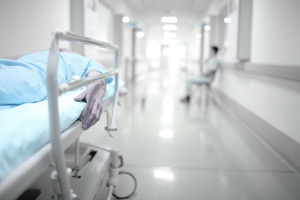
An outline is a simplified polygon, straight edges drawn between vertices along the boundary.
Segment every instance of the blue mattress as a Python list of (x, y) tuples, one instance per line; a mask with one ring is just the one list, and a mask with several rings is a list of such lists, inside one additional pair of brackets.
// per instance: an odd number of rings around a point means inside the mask
[[(48, 102), (46, 100), (36, 103), (28, 103), (8, 109), (4, 109), (0, 110), (1, 133), (0, 134), (0, 181), (18, 166), (50, 141), (50, 137), (48, 115)], [(85, 106), (85, 102), (77, 102), (72, 99), (82, 91), (74, 91), (76, 92), (71, 92), (59, 97), (59, 110), (61, 131), (65, 130), (77, 120)], [(114, 92), (114, 82), (107, 85), (106, 94), (103, 101), (105, 101), (112, 97)]]

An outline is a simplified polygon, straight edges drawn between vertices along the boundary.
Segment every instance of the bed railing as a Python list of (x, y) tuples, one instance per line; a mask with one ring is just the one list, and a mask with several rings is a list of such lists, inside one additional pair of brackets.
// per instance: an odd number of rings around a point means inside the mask
[[(69, 178), (68, 174), (63, 150), (61, 140), (60, 124), (59, 119), (58, 100), (58, 96), (65, 92), (88, 85), (105, 78), (113, 76), (115, 77), (115, 87), (111, 119), (107, 119), (108, 121), (108, 126), (105, 128), (108, 132), (116, 130), (115, 121), (115, 116), (116, 108), (118, 100), (118, 47), (115, 45), (103, 42), (98, 41), (96, 40), (60, 30), (54, 30), (53, 37), (48, 60), (47, 77), (48, 101), (49, 111), (50, 129), (51, 137), (52, 155), (54, 160), (61, 192), (61, 198), (65, 200), (69, 200), (74, 199), (74, 195), (71, 189)], [(65, 83), (58, 86), (57, 79), (58, 58), (59, 50), (58, 46), (60, 40), (87, 45), (91, 45), (102, 48), (108, 49), (114, 51), (114, 70), (109, 72), (89, 77), (75, 81), (70, 83)]]

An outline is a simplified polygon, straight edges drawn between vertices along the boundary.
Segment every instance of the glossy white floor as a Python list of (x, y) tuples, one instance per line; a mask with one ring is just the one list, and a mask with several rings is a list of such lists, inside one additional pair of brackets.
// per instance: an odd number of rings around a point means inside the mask
[(134, 87), (129, 89), (129, 94), (121, 99), (121, 106), (118, 110), (117, 126), (119, 130), (111, 139), (103, 130), (103, 122), (98, 124), (81, 137), (83, 141), (114, 147), (119, 149), (125, 160), (125, 169), (131, 172), (137, 177), (138, 187), (136, 194), (130, 199), (143, 200), (196, 200), (200, 199), (209, 200), (300, 200), (300, 178), (266, 147), (242, 121), (229, 114), (213, 102), (205, 92), (205, 88), (195, 90), (199, 95), (194, 96), (190, 105), (184, 105), (178, 102), (184, 91), (183, 74), (180, 70), (172, 70), (164, 69), (151, 71), (141, 80), (136, 82)]

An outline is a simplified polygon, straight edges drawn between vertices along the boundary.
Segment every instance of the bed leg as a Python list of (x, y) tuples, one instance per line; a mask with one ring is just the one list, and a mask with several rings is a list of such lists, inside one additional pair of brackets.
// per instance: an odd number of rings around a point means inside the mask
[(109, 171), (109, 177), (107, 185), (109, 187), (109, 191), (108, 195), (107, 200), (110, 200), (112, 196), (114, 189), (118, 184), (119, 164), (118, 166), (119, 158), (119, 154), (118, 150), (114, 150), (114, 149), (110, 151), (111, 155), (111, 167)]
[(109, 179), (107, 185), (109, 187), (109, 191), (108, 195), (107, 200), (111, 199), (112, 195), (118, 199), (123, 199), (131, 197), (135, 192), (137, 188), (137, 181), (133, 174), (129, 173), (131, 172), (122, 171), (118, 170), (123, 166), (123, 161), (122, 156), (119, 156), (119, 154), (118, 150), (112, 150), (110, 151), (111, 155), (111, 167), (109, 171)]
[[(52, 181), (53, 188), (53, 192), (52, 199), (59, 200), (63, 199), (62, 198), (59, 182), (58, 175), (56, 170), (52, 171), (52, 172), (50, 176)], [(78, 200), (77, 196), (71, 188), (71, 199), (74, 200)], [(67, 173), (69, 178), (71, 176), (72, 170), (69, 168), (67, 168)]]
[(75, 144), (75, 156), (74, 160), (75, 158), (74, 163), (74, 176), (77, 177), (78, 177), (78, 167), (79, 155), (80, 143), (79, 139), (80, 138), (76, 139)]

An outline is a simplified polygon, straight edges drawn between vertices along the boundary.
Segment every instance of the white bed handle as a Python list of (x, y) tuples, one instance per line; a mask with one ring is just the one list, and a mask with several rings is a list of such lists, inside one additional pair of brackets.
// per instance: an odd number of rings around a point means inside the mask
[[(60, 30), (55, 30), (53, 33), (53, 37), (49, 54), (47, 72), (47, 81), (48, 101), (50, 133), (51, 133), (50, 137), (52, 149), (52, 154), (54, 161), (56, 170), (58, 175), (61, 194), (62, 199), (66, 200), (70, 200), (74, 199), (73, 193), (71, 189), (70, 182), (68, 175), (66, 171), (66, 164), (64, 155), (62, 147), (61, 138), (59, 118), (58, 103), (58, 96), (62, 93), (66, 91), (87, 85), (106, 77), (113, 76), (115, 77), (115, 84), (114, 99), (111, 118), (109, 121), (108, 131), (116, 130), (114, 120), (115, 122), (115, 116), (118, 99), (118, 48), (116, 45), (98, 41), (90, 38), (85, 37), (68, 32)], [(73, 83), (65, 84), (58, 86), (57, 79), (58, 58), (59, 50), (58, 48), (60, 39), (61, 40), (89, 45), (93, 45), (98, 47), (103, 48), (109, 49), (114, 51), (114, 70), (110, 72), (72, 82)]]

